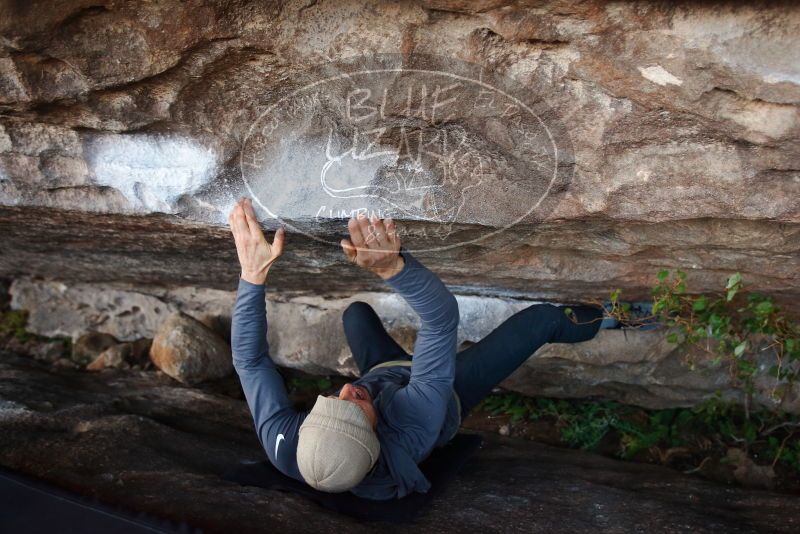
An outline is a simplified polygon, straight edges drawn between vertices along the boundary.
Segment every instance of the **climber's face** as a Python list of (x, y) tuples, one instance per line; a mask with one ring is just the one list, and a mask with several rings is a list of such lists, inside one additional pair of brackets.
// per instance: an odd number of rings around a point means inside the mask
[[(339, 394), (338, 399), (352, 402), (361, 408), (367, 417), (374, 430), (377, 425), (377, 414), (373, 404), (372, 399), (367, 389), (362, 386), (355, 385), (348, 383), (343, 386)], [(337, 398), (335, 395), (331, 395), (332, 398)]]

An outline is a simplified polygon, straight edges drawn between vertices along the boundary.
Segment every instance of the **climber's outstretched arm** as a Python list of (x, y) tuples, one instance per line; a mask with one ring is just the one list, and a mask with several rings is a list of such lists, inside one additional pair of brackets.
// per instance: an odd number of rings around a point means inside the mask
[(394, 428), (402, 428), (409, 450), (417, 461), (423, 459), (431, 450), (446, 415), (448, 402), (452, 397), (455, 368), (456, 341), (459, 316), (457, 301), (439, 278), (402, 247), (393, 221), (374, 218), (370, 221), (363, 217), (349, 221), (350, 239), (343, 240), (341, 244), (350, 261), (375, 272), (407, 302), (420, 318), (421, 323), (414, 349), (409, 384), (394, 396), (391, 415), (384, 412), (384, 416), (391, 417)]
[(255, 426), (258, 438), (273, 465), (283, 473), (298, 480), (302, 480), (296, 461), (296, 451), (299, 428), (307, 414), (295, 411), (288, 397), (284, 382), (269, 354), (265, 297), (265, 282), (270, 265), (282, 254), (284, 235), (283, 229), (278, 231), (272, 244), (267, 242), (259, 225), (249, 199), (245, 199), (238, 202), (229, 219), (242, 269), (232, 319), (232, 334), (231, 341), (234, 366), (239, 377)]

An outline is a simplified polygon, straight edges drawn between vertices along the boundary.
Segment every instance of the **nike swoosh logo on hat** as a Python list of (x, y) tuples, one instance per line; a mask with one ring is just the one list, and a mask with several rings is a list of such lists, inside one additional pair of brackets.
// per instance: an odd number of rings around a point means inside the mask
[(282, 440), (283, 441), (285, 439), (283, 434), (279, 434), (277, 437), (276, 441), (275, 450), (275, 455), (277, 458), (278, 448), (279, 446)]

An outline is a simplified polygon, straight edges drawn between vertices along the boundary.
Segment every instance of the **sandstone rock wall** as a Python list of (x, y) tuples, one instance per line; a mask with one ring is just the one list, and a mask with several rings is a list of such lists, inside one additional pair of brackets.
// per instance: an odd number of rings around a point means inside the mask
[[(733, 387), (727, 368), (712, 364), (709, 354), (681, 352), (665, 340), (662, 331), (602, 330), (593, 340), (573, 345), (557, 344), (544, 346), (503, 383), (502, 387), (528, 395), (570, 398), (581, 397), (603, 397), (651, 408), (660, 408), (693, 405), (719, 393), (730, 400), (743, 401), (742, 393)], [(90, 284), (68, 284), (21, 279), (15, 281), (11, 288), (13, 307), (30, 310), (28, 329), (39, 335), (78, 338), (87, 332), (104, 332), (124, 341), (153, 337), (171, 314), (180, 311), (211, 327), (224, 337), (230, 335), (230, 315), (235, 297), (235, 292), (184, 287), (167, 290), (154, 287)], [(284, 294), (269, 292), (267, 297), (268, 337), (271, 355), (277, 364), (316, 374), (359, 376), (344, 335), (341, 319), (345, 306), (356, 300), (367, 302), (376, 310), (388, 332), (407, 352), (412, 353), (420, 320), (399, 296), (390, 293), (360, 292), (352, 295), (327, 297)], [(459, 348), (480, 341), (510, 315), (536, 302), (526, 300), (458, 295), (460, 322), (458, 336)], [(776, 384), (772, 379), (758, 381), (755, 402), (767, 408), (777, 408), (770, 396)], [(800, 386), (785, 390), (780, 408), (800, 414)], [(696, 369), (690, 371), (686, 363), (690, 356), (696, 363)]]
[[(665, 2), (429, 1), (397, 3), (362, 1), (281, 2), (71, 1), (0, 4), (0, 277), (39, 276), (68, 283), (133, 283), (175, 288), (235, 289), (235, 254), (223, 221), (235, 197), (250, 191), (240, 163), (253, 126), (266, 111), (323, 67), (330, 74), (372, 63), (355, 57), (378, 53), (411, 68), (421, 56), (441, 70), (462, 61), (535, 102), (565, 158), (540, 210), (501, 233), (509, 214), (534, 200), (523, 193), (537, 173), (537, 154), (519, 155), (508, 117), (501, 114), (477, 122), (464, 111), (451, 122), (464, 130), (473, 154), (489, 157), (495, 172), (481, 179), (480, 195), (448, 219), (447, 243), (470, 243), (418, 255), (460, 294), (568, 301), (603, 297), (618, 286), (626, 297), (643, 298), (661, 267), (687, 270), (690, 291), (718, 290), (728, 273), (742, 271), (747, 288), (764, 291), (797, 312), (800, 292), (800, 8), (794, 2)], [(289, 234), (288, 252), (272, 276), (273, 286), (289, 295), (338, 295), (383, 288), (345, 263), (335, 246), (344, 224), (333, 216), (297, 223), (308, 195), (298, 187), (314, 163), (312, 151), (282, 154), (280, 147), (297, 128), (289, 122), (283, 137), (268, 137), (261, 148), (275, 154), (284, 185), (257, 191), (266, 203), (280, 199), (280, 216), (297, 225)], [(601, 389), (615, 396), (652, 396), (657, 365), (613, 365), (601, 370), (554, 370), (549, 384), (568, 384), (561, 393), (596, 392), (599, 382), (619, 384)], [(437, 240), (425, 233), (441, 223), (398, 217), (415, 245), (425, 248)], [(342, 127), (342, 115), (329, 108), (320, 118)], [(517, 381), (548, 388), (538, 372)], [(318, 365), (300, 352), (289, 351), (301, 367)], [(377, 169), (357, 169), (371, 183), (382, 179)], [(662, 398), (680, 380), (658, 382)], [(324, 370), (346, 367), (339, 353), (336, 365), (322, 364)], [(259, 210), (267, 227), (276, 226), (265, 210)], [(711, 378), (699, 388), (710, 391), (717, 383)]]
[[(754, 7), (742, 2), (615, 3), (601, 2), (315, 2), (231, 4), (224, 2), (72, 2), (48, 3), (3, 2), (0, 29), (0, 216), (4, 236), (2, 272), (58, 275), (48, 258), (82, 249), (83, 257), (72, 256), (70, 270), (87, 270), (85, 277), (115, 279), (136, 268), (136, 256), (126, 249), (125, 265), (96, 266), (90, 254), (113, 254), (119, 240), (140, 239), (144, 255), (162, 239), (159, 220), (133, 218), (77, 219), (63, 210), (127, 215), (160, 212), (202, 224), (190, 229), (195, 246), (212, 243), (226, 263), (232, 255), (214, 240), (232, 200), (244, 190), (237, 159), (253, 120), (311, 65), (367, 54), (431, 54), (472, 63), (502, 78), (512, 79), (546, 103), (563, 129), (575, 164), (568, 188), (554, 193), (544, 224), (515, 226), (512, 237), (485, 240), (429, 258), (451, 284), (550, 298), (598, 296), (617, 286), (641, 293), (659, 267), (688, 268), (692, 288), (717, 288), (724, 272), (741, 270), (752, 286), (778, 295), (797, 291), (800, 206), (799, 98), (800, 10), (789, 1)], [(185, 261), (185, 248), (176, 247), (148, 260), (152, 269), (173, 270), (202, 285), (231, 285), (199, 263)], [(311, 273), (341, 262), (338, 250), (298, 238), (290, 268)], [(91, 228), (74, 242), (53, 242), (61, 226), (86, 225), (111, 234), (106, 242), (93, 239)], [(511, 205), (501, 179), (479, 204), (487, 209)], [(457, 220), (462, 232), (451, 239), (464, 241), (477, 215)], [(21, 207), (44, 206), (33, 225)], [(324, 271), (319, 285), (337, 285), (338, 275)], [(333, 235), (339, 228), (320, 223), (316, 234)], [(286, 280), (286, 287), (309, 289), (304, 280)]]

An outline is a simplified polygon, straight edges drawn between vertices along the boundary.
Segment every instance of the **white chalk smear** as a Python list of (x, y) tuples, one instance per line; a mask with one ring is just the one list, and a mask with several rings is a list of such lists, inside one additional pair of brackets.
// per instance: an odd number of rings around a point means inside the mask
[(181, 195), (194, 193), (213, 179), (217, 171), (217, 156), (214, 151), (192, 140), (178, 136), (149, 134), (102, 135), (89, 143), (87, 160), (96, 184), (115, 188), (122, 193), (135, 209), (150, 212), (172, 213), (174, 203)]
[(639, 70), (643, 77), (654, 83), (663, 86), (669, 84), (681, 86), (684, 81), (676, 77), (659, 65), (654, 66), (646, 67), (638, 67)]

